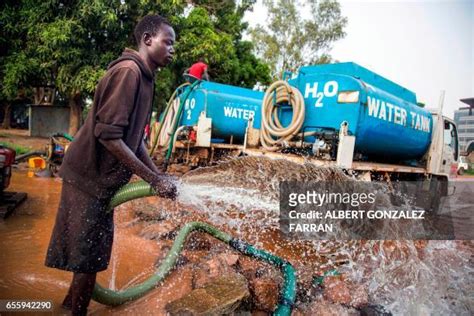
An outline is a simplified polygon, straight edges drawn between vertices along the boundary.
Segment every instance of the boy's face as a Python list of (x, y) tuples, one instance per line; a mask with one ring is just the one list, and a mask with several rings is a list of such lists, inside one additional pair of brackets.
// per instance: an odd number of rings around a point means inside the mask
[(166, 24), (162, 24), (159, 31), (157, 35), (148, 37), (149, 42), (147, 44), (148, 49), (148, 53), (151, 59), (157, 67), (164, 67), (172, 61), (174, 53), (175, 33), (172, 27)]

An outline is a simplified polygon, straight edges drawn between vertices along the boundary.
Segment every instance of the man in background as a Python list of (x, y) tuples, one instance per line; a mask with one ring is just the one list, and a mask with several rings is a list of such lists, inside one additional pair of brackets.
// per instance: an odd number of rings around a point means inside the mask
[(195, 82), (197, 80), (204, 80), (209, 81), (208, 69), (208, 65), (201, 59), (200, 60), (192, 65), (192, 66), (185, 70), (185, 77), (186, 75), (188, 81), (191, 83)]

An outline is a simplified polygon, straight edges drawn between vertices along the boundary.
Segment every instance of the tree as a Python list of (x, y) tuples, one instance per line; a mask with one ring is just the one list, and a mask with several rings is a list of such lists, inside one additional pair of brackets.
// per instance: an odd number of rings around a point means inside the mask
[[(188, 67), (202, 57), (209, 65), (209, 72), (213, 81), (252, 88), (257, 81), (268, 83), (270, 79), (268, 66), (256, 58), (252, 52), (252, 43), (240, 40), (242, 31), (246, 26), (239, 25), (243, 15), (236, 10), (233, 2), (229, 1), (224, 3), (233, 5), (226, 11), (222, 9), (215, 12), (208, 12), (202, 4), (196, 6), (182, 22), (176, 48), (177, 54), (176, 71), (180, 74)], [(228, 26), (229, 21), (233, 21), (232, 26)]]
[(0, 36), (0, 105), (4, 112), (4, 120), (2, 124), (3, 128), (10, 128), (10, 115), (12, 106), (17, 102), (26, 98), (27, 93), (26, 89), (28, 86), (27, 81), (35, 81), (35, 69), (38, 65), (35, 59), (28, 59), (28, 55), (24, 50), (26, 47), (25, 42), (26, 34), (24, 30), (16, 25), (21, 21), (20, 6), (18, 2), (13, 0), (8, 0), (3, 3), (0, 11), (0, 29), (2, 29), (2, 36)]
[(0, 8), (1, 26), (11, 32), (0, 35), (0, 43), (8, 43), (9, 48), (3, 52), (0, 60), (2, 85), (0, 99), (3, 103), (13, 98), (18, 89), (30, 88), (35, 85), (54, 85), (57, 89), (57, 100), (61, 100), (71, 108), (70, 131), (73, 135), (79, 127), (82, 109), (85, 100), (92, 98), (96, 86), (110, 62), (119, 56), (124, 47), (134, 47), (133, 28), (140, 19), (147, 14), (158, 13), (167, 17), (177, 32), (178, 40), (176, 45), (177, 57), (170, 67), (163, 69), (157, 76), (155, 87), (158, 96), (155, 100), (158, 109), (162, 108), (173, 91), (184, 80), (180, 77), (184, 70), (200, 57), (209, 58), (212, 80), (251, 87), (258, 80), (264, 82), (269, 81), (269, 68), (252, 54), (252, 44), (241, 40), (241, 34), (248, 26), (241, 21), (244, 13), (253, 5), (254, 0), (233, 1), (211, 0), (188, 1), (182, 0), (159, 0), (151, 1), (129, 0), (44, 0), (40, 2), (35, 0), (9, 1)]
[[(257, 54), (270, 65), (274, 77), (279, 77), (284, 70), (296, 71), (301, 65), (310, 64), (327, 63), (331, 61), (329, 51), (333, 42), (345, 36), (344, 29), (347, 23), (347, 18), (342, 17), (339, 2), (332, 0), (312, 1), (308, 4), (303, 5), (300, 1), (288, 0), (264, 0), (263, 2), (268, 11), (268, 24), (264, 26), (260, 24), (250, 30), (250, 34), (255, 44)], [(303, 18), (300, 13), (304, 11), (309, 13), (309, 18)]]
[(31, 57), (40, 61), (40, 72), (43, 84), (53, 84), (70, 108), (69, 132), (74, 135), (77, 131), (81, 123), (81, 116), (84, 99), (92, 97), (96, 84), (105, 72), (108, 63), (118, 56), (123, 48), (129, 44), (132, 25), (137, 14), (142, 13), (138, 5), (133, 4), (128, 4), (124, 1), (113, 1), (99, 0), (95, 1), (79, 0), (47, 0), (40, 3), (33, 0), (23, 0), (22, 5), (22, 13), (26, 18), (24, 26), (27, 30), (27, 51)]
[(0, 41), (6, 43), (10, 48), (3, 52), (1, 61), (2, 69), (2, 87), (0, 97), (2, 103), (10, 104), (18, 89), (29, 88), (36, 85), (52, 85), (56, 87), (59, 100), (63, 100), (71, 109), (69, 133), (74, 134), (81, 124), (81, 116), (84, 100), (92, 97), (96, 84), (105, 72), (108, 63), (117, 58), (124, 47), (133, 45), (133, 27), (141, 17), (156, 10), (172, 16), (182, 13), (185, 5), (183, 1), (167, 1), (163, 4), (159, 3), (136, 1), (100, 0), (91, 1), (83, 0), (45, 0), (40, 2), (33, 0), (9, 1), (1, 9), (2, 24), (8, 32), (2, 34)]

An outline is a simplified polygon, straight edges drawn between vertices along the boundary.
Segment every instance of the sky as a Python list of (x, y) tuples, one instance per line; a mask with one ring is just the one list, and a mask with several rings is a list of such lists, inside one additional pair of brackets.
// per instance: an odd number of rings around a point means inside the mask
[[(462, 98), (474, 97), (474, 0), (403, 0), (397, 1), (377, 0), (340, 0), (342, 14), (349, 19), (345, 30), (346, 36), (333, 44), (332, 57), (341, 62), (354, 62), (371, 70), (403, 86), (416, 93), (419, 102), (425, 103), (428, 108), (438, 108), (441, 91), (445, 91), (443, 114), (452, 118), (455, 110), (466, 105), (458, 100)], [(246, 14), (245, 19), (250, 25), (265, 24), (266, 12), (261, 0), (257, 0), (254, 11)]]

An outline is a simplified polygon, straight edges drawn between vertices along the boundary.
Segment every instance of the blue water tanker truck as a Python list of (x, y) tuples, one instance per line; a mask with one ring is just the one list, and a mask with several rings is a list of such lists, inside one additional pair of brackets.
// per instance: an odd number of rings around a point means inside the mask
[(200, 81), (180, 87), (176, 92), (162, 116), (158, 129), (157, 144), (167, 163), (184, 163), (193, 166), (210, 164), (223, 155), (247, 155), (286, 159), (297, 162), (337, 167), (365, 178), (381, 176), (400, 179), (435, 178), (444, 181), (455, 171), (459, 153), (456, 125), (453, 121), (441, 115), (442, 100), (437, 110), (431, 112), (418, 104), (415, 93), (355, 63), (337, 63), (301, 67), (295, 75), (291, 74), (288, 80), (280, 80), (273, 83), (263, 92), (207, 81)]

